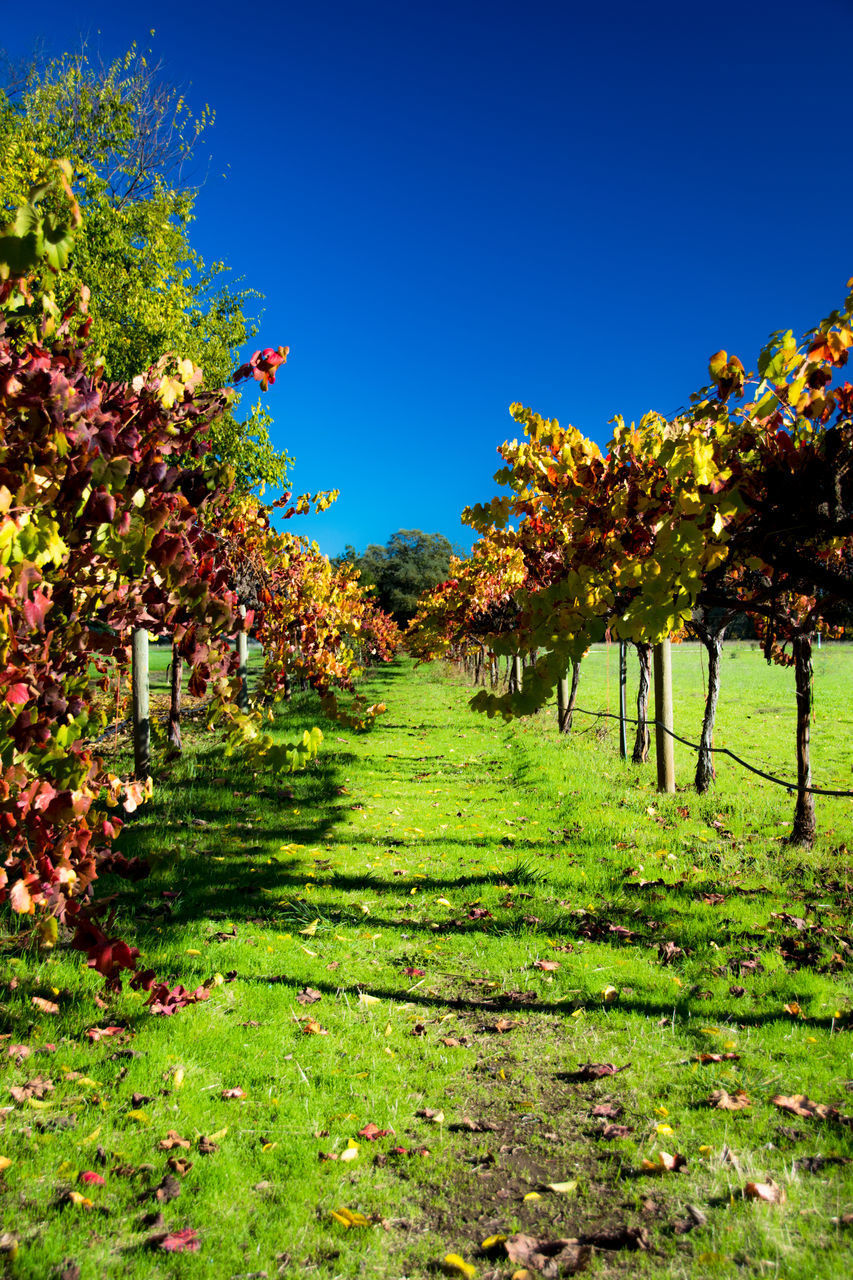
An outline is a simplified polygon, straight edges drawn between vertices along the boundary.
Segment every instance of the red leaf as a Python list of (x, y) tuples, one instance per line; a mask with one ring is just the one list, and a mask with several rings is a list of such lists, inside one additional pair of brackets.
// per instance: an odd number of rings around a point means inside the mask
[(161, 1250), (171, 1252), (199, 1252), (200, 1244), (196, 1231), (191, 1228), (187, 1228), (164, 1236), (152, 1238), (151, 1243)]

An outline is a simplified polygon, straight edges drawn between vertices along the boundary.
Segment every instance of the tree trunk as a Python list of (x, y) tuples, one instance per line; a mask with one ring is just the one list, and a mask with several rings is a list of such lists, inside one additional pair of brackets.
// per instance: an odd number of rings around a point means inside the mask
[(812, 783), (810, 760), (810, 737), (812, 665), (812, 645), (810, 636), (798, 636), (793, 643), (795, 667), (797, 709), (797, 755), (798, 791), (794, 821), (790, 842), (808, 847), (813, 845), (816, 832), (815, 801), (812, 793), (806, 790)]
[(637, 697), (637, 726), (632, 759), (634, 763), (640, 764), (648, 762), (650, 746), (650, 735), (647, 723), (649, 698), (651, 683), (652, 647), (650, 643), (640, 642), (636, 646), (639, 663), (639, 681)]
[(182, 684), (183, 666), (182, 659), (174, 643), (172, 649), (170, 693), (170, 703), (168, 727), (168, 740), (170, 748), (179, 754), (182, 750), (182, 740), (180, 724), (182, 697)]
[(569, 687), (568, 668), (565, 674), (558, 679), (557, 693), (558, 715), (557, 717), (558, 731), (560, 734), (566, 732), (566, 720), (568, 712), (569, 694)]
[(702, 629), (700, 635), (708, 653), (708, 685), (695, 779), (695, 786), (698, 793), (705, 794), (716, 778), (712, 753), (714, 724), (720, 685), (721, 669), (721, 656), (724, 631), (709, 632)]

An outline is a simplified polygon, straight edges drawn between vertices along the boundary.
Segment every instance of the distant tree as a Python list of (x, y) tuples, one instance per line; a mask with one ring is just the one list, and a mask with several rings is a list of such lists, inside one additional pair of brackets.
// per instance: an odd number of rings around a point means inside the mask
[(372, 543), (359, 555), (350, 544), (333, 563), (340, 565), (347, 563), (355, 564), (361, 571), (361, 585), (373, 587), (378, 605), (400, 625), (406, 624), (417, 611), (419, 596), (448, 577), (451, 555), (458, 551), (444, 535), (401, 529), (392, 535), (384, 546)]

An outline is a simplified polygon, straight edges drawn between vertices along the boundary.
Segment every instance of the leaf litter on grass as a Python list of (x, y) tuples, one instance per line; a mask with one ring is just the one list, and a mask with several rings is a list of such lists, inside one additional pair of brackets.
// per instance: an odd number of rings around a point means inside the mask
[[(440, 816), (398, 763), (395, 806), (428, 837), (382, 830), (380, 813), (364, 808), (358, 843), (327, 825), (319, 849), (303, 816), (279, 812), (272, 853), (288, 839), (291, 863), (252, 871), (253, 888), (270, 893), (263, 911), (229, 887), (225, 931), (235, 967), (205, 1003), (168, 1018), (168, 1040), (124, 997), (112, 1002), (103, 1027), (90, 1027), (92, 1061), (72, 1060), (70, 1044), (59, 1047), (63, 1063), (99, 1079), (107, 1132), (115, 1120), (139, 1168), (169, 1130), (200, 1153), (186, 1190), (199, 1212), (153, 1231), (220, 1251), (236, 1275), (247, 1267), (211, 1213), (222, 1177), (234, 1185), (235, 1222), (247, 1221), (242, 1201), (251, 1202), (274, 1271), (273, 1209), (292, 1169), (318, 1213), (305, 1267), (356, 1269), (355, 1242), (384, 1220), (379, 1249), (413, 1253), (410, 1274), (425, 1277), (449, 1255), (482, 1268), (479, 1247), (492, 1234), (527, 1235), (535, 1242), (577, 1241), (596, 1270), (631, 1267), (648, 1253), (664, 1271), (679, 1250), (708, 1248), (727, 1224), (726, 1256), (763, 1257), (760, 1232), (789, 1219), (817, 1245), (815, 1270), (837, 1264), (845, 1247), (841, 1227), (825, 1238), (818, 1215), (798, 1217), (804, 1191), (784, 1174), (794, 1156), (815, 1162), (808, 1178), (815, 1204), (838, 1203), (850, 1141), (842, 1083), (843, 970), (833, 968), (845, 948), (798, 926), (816, 917), (794, 899), (805, 877), (794, 878), (791, 894), (770, 874), (771, 858), (744, 877), (724, 832), (741, 829), (728, 811), (712, 830), (732, 865), (707, 864), (700, 849), (656, 886), (650, 870), (669, 818), (666, 800), (636, 799), (626, 782), (625, 827), (606, 834), (596, 813), (555, 815), (560, 840), (531, 847), (531, 896), (522, 907), (502, 836), (440, 832)], [(582, 762), (574, 746), (554, 754), (539, 725), (503, 728), (468, 719), (462, 688), (456, 701), (485, 779), (512, 759), (514, 776), (501, 793), (532, 823)], [(347, 739), (346, 786), (358, 796), (382, 789), (385, 752), (413, 753), (404, 732), (398, 749), (380, 724), (374, 738)], [(188, 858), (174, 870), (178, 910), (209, 919), (223, 907), (210, 882), (220, 864), (205, 858), (197, 876)], [(455, 746), (448, 685), (425, 670), (411, 678), (420, 702), (438, 708), (431, 746), (438, 754)], [(191, 925), (177, 938), (166, 996), (199, 990), (195, 953), (204, 941)], [(321, 993), (324, 1025), (310, 1037), (289, 1022), (289, 991)], [(355, 1159), (320, 1162), (306, 1105)], [(443, 776), (446, 809), (473, 812), (463, 768)], [(805, 1123), (784, 1159), (769, 1146), (785, 1110)], [(133, 1037), (148, 1057), (124, 1060), (133, 1073), (123, 1085), (106, 1050)], [(660, 1109), (675, 1133), (666, 1143), (688, 1166), (666, 1170), (655, 1142)], [(331, 757), (292, 785), (304, 815), (303, 794), (335, 777)], [(150, 1124), (122, 1124), (133, 1090), (146, 1095)], [(651, 878), (642, 893), (622, 887), (627, 856)], [(412, 882), (456, 905), (452, 912), (422, 909)], [(787, 1202), (749, 1199), (749, 1184), (787, 1186)], [(344, 1204), (369, 1223), (351, 1235), (330, 1214)], [(335, 880), (308, 876), (319, 852), (334, 857)], [(572, 810), (601, 793), (600, 780), (585, 774)], [(741, 1116), (711, 1102), (714, 1095), (750, 1099)], [(358, 1150), (347, 1143), (370, 1124), (387, 1131)], [(26, 1087), (19, 1054), (6, 1056), (12, 1087)], [(843, 899), (824, 873), (813, 902)], [(786, 941), (779, 930), (820, 943), (817, 954)], [(9, 1041), (40, 1054), (25, 1025)], [(70, 1089), (52, 1069), (61, 1117)], [(424, 1235), (393, 1225), (400, 1215), (427, 1228)], [(838, 1065), (824, 1071), (808, 1036)], [(170, 1086), (178, 1061), (187, 1068), (180, 1093)], [(223, 1100), (220, 1091), (239, 1082), (246, 1098)], [(274, 904), (285, 897), (295, 906), (279, 921)], [(638, 1178), (646, 1159), (665, 1176)], [(726, 1139), (736, 1148), (736, 1165), (720, 1156)], [(272, 967), (284, 980), (276, 987), (261, 976)], [(444, 1116), (428, 1128), (418, 1108)], [(431, 1155), (413, 1159), (429, 1132)], [(779, 917), (768, 932), (768, 894)], [(560, 967), (535, 963), (558, 950)], [(77, 991), (70, 973), (52, 985)], [(608, 1122), (619, 1120), (618, 1136), (604, 1137)], [(262, 843), (260, 812), (251, 839)], [(199, 1031), (203, 1053), (188, 1050)], [(219, 1137), (227, 1117), (235, 1135)]]

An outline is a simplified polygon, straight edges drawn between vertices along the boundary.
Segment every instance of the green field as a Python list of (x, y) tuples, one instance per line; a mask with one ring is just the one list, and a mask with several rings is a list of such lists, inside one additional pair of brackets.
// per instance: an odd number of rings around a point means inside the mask
[[(169, 1017), (152, 1016), (133, 992), (107, 998), (82, 956), (63, 943), (48, 957), (6, 944), (0, 1011), (6, 1267), (14, 1277), (60, 1276), (72, 1260), (82, 1276), (430, 1277), (442, 1273), (509, 1279), (523, 1264), (497, 1236), (578, 1240), (553, 1266), (557, 1276), (586, 1261), (590, 1275), (843, 1277), (853, 1272), (853, 1067), (851, 1063), (850, 800), (818, 800), (819, 843), (808, 853), (785, 844), (794, 796), (721, 759), (717, 787), (702, 799), (690, 789), (694, 757), (677, 745), (678, 795), (657, 796), (653, 769), (619, 761), (616, 723), (577, 714), (571, 740), (558, 738), (553, 711), (506, 727), (468, 711), (469, 686), (443, 668), (401, 661), (370, 676), (362, 691), (389, 704), (373, 732), (360, 735), (320, 720), (315, 696), (301, 693), (277, 714), (283, 737), (319, 722), (327, 739), (307, 773), (278, 781), (224, 756), (214, 735), (197, 730), (180, 761), (162, 762), (154, 800), (128, 823), (120, 848), (152, 859), (152, 877), (136, 885), (104, 880), (99, 894), (117, 894), (115, 931), (143, 949), (143, 963), (191, 989), (217, 975), (209, 999)], [(768, 667), (752, 645), (726, 645), (716, 743), (785, 778), (795, 778), (793, 673)], [(815, 654), (814, 785), (853, 790), (849, 691), (853, 650), (836, 644)], [(684, 644), (673, 651), (677, 732), (698, 741), (703, 691), (700, 650)], [(578, 708), (617, 711), (617, 650), (598, 646), (585, 661)], [(187, 1230), (198, 1252), (166, 1253), (161, 1243)], [(825, 1106), (788, 1111), (771, 1100), (796, 1094)]]

